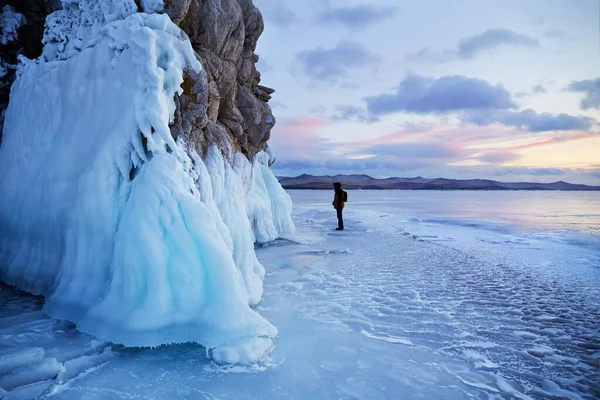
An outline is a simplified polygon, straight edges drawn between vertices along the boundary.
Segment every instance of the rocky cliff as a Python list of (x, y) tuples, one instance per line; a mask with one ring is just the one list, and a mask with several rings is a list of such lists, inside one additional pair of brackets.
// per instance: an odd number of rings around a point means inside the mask
[[(259, 57), (253, 52), (264, 27), (262, 16), (251, 0), (166, 0), (163, 5), (150, 1), (135, 1), (139, 12), (165, 12), (189, 37), (196, 55), (204, 68), (199, 72), (187, 70), (183, 86), (184, 93), (176, 98), (177, 110), (171, 128), (174, 138), (181, 137), (194, 146), (199, 154), (204, 155), (210, 144), (216, 144), (230, 161), (236, 151), (240, 151), (249, 158), (265, 148), (275, 120), (268, 102), (274, 90), (260, 85), (260, 74), (255, 67)], [(41, 57), (45, 18), (51, 13), (61, 8), (60, 0), (6, 0), (6, 5), (25, 19), (18, 26), (18, 34), (8, 37), (5, 43), (0, 41), (0, 61), (6, 72), (0, 84), (0, 124), (8, 104), (10, 88), (14, 78), (19, 54), (31, 59)]]

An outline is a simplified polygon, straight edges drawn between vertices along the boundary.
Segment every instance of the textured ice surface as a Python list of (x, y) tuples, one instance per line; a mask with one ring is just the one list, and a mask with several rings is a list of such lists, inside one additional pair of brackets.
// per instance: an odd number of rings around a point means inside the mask
[[(203, 160), (183, 143), (175, 143), (168, 127), (175, 109), (174, 94), (182, 92), (183, 70), (200, 68), (188, 39), (167, 15), (132, 13), (136, 4), (130, 0), (90, 1), (64, 1), (64, 8), (48, 17), (43, 58), (35, 61), (25, 59), (12, 89), (0, 152), (0, 280), (46, 298), (43, 310), (51, 316), (75, 322), (80, 330), (105, 340), (130, 346), (155, 346), (163, 344), (194, 342), (208, 347), (218, 360), (245, 363), (258, 360), (270, 346), (264, 345), (278, 333), (273, 325), (250, 307), (261, 300), (264, 269), (254, 253), (254, 238), (274, 239), (283, 232), (293, 230), (290, 200), (266, 165), (269, 157), (261, 152), (251, 161), (238, 159), (235, 170), (214, 147)], [(53, 371), (57, 365), (48, 360), (42, 371)]]
[(41, 60), (50, 61), (71, 58), (87, 48), (92, 47), (104, 36), (107, 25), (119, 20), (123, 20), (137, 12), (137, 6), (134, 0), (61, 0), (62, 8), (47, 16), (42, 42), (44, 47)]
[[(222, 366), (209, 359), (203, 347), (188, 344), (149, 349), (124, 349), (113, 345), (109, 359), (100, 358), (63, 379), (34, 382), (34, 375), (29, 386), (13, 388), (14, 398), (25, 391), (44, 390), (55, 399), (124, 399), (128, 398), (217, 399), (314, 399), (318, 398), (363, 399), (519, 399), (600, 398), (598, 369), (600, 357), (600, 250), (584, 241), (564, 240), (569, 235), (596, 240), (597, 236), (585, 233), (598, 226), (588, 220), (587, 229), (564, 231), (562, 224), (516, 223), (522, 210), (538, 203), (538, 215), (562, 204), (571, 204), (562, 214), (583, 212), (599, 223), (598, 194), (565, 193), (553, 201), (545, 201), (547, 193), (512, 193), (492, 194), (432, 192), (352, 192), (345, 213), (347, 230), (337, 233), (330, 192), (293, 191), (295, 235), (259, 246), (257, 253), (266, 270), (265, 291), (258, 311), (276, 325), (280, 333), (269, 356), (251, 365)], [(81, 353), (102, 357), (106, 343), (90, 350), (92, 338), (40, 314), (41, 300), (1, 288), (0, 310), (13, 310), (9, 325), (0, 318), (0, 351), (26, 351), (30, 365), (47, 365), (41, 360), (54, 357), (60, 363), (81, 357)], [(261, 345), (239, 346), (250, 354)], [(223, 348), (218, 357), (237, 357)], [(470, 215), (468, 226), (454, 224)], [(13, 305), (5, 307), (7, 295)], [(513, 212), (501, 205), (509, 203)], [(437, 223), (423, 221), (435, 218)]]

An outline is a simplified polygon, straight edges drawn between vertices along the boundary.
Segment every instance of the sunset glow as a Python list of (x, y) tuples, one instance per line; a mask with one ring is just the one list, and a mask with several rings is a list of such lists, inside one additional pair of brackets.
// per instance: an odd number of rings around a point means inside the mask
[[(521, 1), (513, 0), (502, 2), (468, 0), (457, 2), (432, 1), (425, 5), (414, 2), (380, 1), (369, 3), (367, 15), (352, 15), (354, 1), (346, 7), (336, 7), (326, 2), (275, 2), (260, 0), (259, 4), (268, 24), (258, 51), (263, 84), (277, 88), (271, 104), (278, 121), (270, 145), (279, 156), (274, 168), (278, 175), (362, 173), (378, 176), (414, 176), (511, 180), (552, 181), (565, 180), (579, 183), (600, 184), (600, 55), (598, 51), (598, 2), (590, 0), (579, 1), (576, 7), (567, 2)], [(331, 17), (314, 20), (314, 12)], [(298, 35), (299, 27), (309, 25), (309, 29)]]

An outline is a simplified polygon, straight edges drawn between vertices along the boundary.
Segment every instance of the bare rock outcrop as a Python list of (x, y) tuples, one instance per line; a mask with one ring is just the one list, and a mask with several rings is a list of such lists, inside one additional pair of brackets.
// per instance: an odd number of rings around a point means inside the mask
[(251, 0), (171, 0), (165, 2), (165, 11), (188, 35), (199, 60), (205, 70), (198, 74), (191, 72), (185, 75), (184, 94), (178, 98), (178, 112), (172, 130), (174, 137), (182, 136), (188, 143), (193, 143), (197, 151), (202, 154), (210, 143), (217, 143), (225, 155), (231, 156), (233, 151), (240, 150), (249, 157), (264, 149), (269, 138), (275, 119), (267, 102), (274, 90), (259, 85), (260, 74), (255, 67), (259, 57), (254, 53), (258, 39), (264, 28), (262, 16)]
[[(216, 144), (230, 160), (235, 151), (240, 151), (249, 158), (265, 148), (275, 119), (268, 103), (274, 90), (260, 85), (261, 76), (255, 67), (259, 57), (255, 54), (257, 41), (263, 31), (264, 25), (262, 16), (251, 0), (164, 0), (164, 11), (189, 37), (197, 57), (204, 68), (201, 72), (187, 71), (184, 77), (183, 94), (176, 98), (177, 110), (171, 129), (174, 137), (183, 139), (200, 154), (204, 154), (210, 144)], [(60, 0), (9, 0), (9, 4), (26, 17), (26, 24), (20, 28), (17, 40), (7, 46), (0, 47), (0, 58), (16, 65), (18, 53), (30, 58), (37, 58), (42, 52), (41, 40), (46, 16), (60, 7)], [(6, 109), (11, 84), (14, 79), (14, 70), (3, 78), (0, 90), (0, 110)], [(136, 1), (139, 10), (143, 11), (143, 1)]]

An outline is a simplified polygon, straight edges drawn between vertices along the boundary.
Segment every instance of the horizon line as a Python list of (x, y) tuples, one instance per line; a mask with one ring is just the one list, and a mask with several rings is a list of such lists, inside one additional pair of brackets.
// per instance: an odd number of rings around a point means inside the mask
[(367, 174), (346, 174), (324, 175), (315, 175), (307, 173), (303, 173), (296, 176), (284, 176), (276, 175), (277, 180), (286, 179), (295, 179), (304, 176), (319, 178), (349, 177), (354, 176), (361, 176), (380, 181), (392, 179), (424, 179), (433, 181), (438, 180), (445, 180), (461, 182), (478, 180), (481, 181), (486, 181), (503, 184), (532, 184), (543, 185), (562, 184), (560, 183), (576, 186), (582, 186), (600, 189), (600, 183), (597, 185), (578, 183), (574, 183), (561, 180), (550, 182), (517, 181), (502, 181), (486, 178), (471, 178), (467, 179), (447, 178), (442, 177), (430, 178), (420, 176), (410, 177), (406, 176), (402, 177), (398, 176), (391, 176), (384, 178), (376, 178)]

